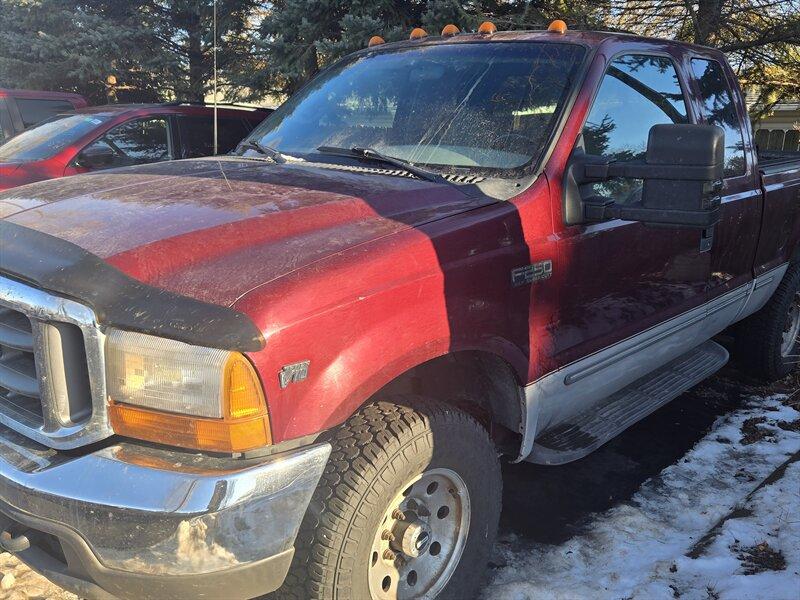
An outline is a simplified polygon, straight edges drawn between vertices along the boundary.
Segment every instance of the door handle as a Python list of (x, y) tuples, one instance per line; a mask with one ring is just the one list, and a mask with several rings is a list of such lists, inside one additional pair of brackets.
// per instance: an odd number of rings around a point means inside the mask
[(700, 252), (702, 253), (710, 251), (713, 245), (714, 233), (714, 226), (706, 229), (701, 230), (700, 247)]

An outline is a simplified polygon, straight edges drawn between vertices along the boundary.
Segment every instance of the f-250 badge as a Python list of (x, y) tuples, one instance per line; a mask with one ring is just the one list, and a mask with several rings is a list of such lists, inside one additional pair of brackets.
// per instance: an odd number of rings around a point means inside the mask
[(519, 287), (550, 278), (553, 270), (552, 260), (545, 260), (525, 266), (516, 268), (511, 271), (512, 287)]

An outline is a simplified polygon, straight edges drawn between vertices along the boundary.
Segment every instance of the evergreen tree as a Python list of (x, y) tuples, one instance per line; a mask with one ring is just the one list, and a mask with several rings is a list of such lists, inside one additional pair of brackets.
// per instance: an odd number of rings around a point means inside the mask
[(107, 92), (106, 78), (110, 75), (122, 75), (127, 84), (153, 98), (159, 96), (158, 73), (142, 71), (132, 58), (145, 41), (146, 33), (132, 17), (126, 1), (86, 2), (78, 3), (66, 0), (0, 0), (0, 87), (25, 88), (81, 92), (95, 102), (105, 102)]
[[(67, 0), (0, 0), (0, 85), (9, 87), (75, 91), (85, 94), (94, 102), (104, 102), (110, 90), (106, 82), (110, 75), (116, 79), (115, 93), (118, 100), (145, 101), (172, 99), (202, 101), (211, 88), (213, 71), (213, 0), (85, 0), (78, 2)], [(218, 0), (218, 62), (221, 75), (246, 72), (253, 59), (252, 47), (254, 36), (249, 28), (258, 0)]]

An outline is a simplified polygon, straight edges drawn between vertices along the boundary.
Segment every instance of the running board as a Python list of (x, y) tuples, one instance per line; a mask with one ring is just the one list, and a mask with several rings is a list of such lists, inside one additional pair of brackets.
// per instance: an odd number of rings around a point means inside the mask
[(537, 435), (532, 453), (525, 461), (541, 464), (556, 465), (567, 463), (582, 458), (612, 439), (626, 429), (713, 374), (728, 362), (729, 356), (726, 349), (711, 340), (696, 348), (634, 382), (568, 422), (550, 428)]

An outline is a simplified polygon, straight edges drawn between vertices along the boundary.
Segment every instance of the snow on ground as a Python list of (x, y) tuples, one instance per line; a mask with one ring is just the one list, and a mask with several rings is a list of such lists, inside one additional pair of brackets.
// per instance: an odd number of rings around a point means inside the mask
[(631, 599), (650, 600), (680, 598), (718, 600), (800, 600), (800, 412), (786, 405), (786, 396), (751, 398), (745, 407), (719, 418), (709, 434), (695, 445), (680, 461), (664, 469), (659, 476), (645, 482), (631, 500), (596, 516), (584, 532), (559, 545), (531, 544), (512, 534), (502, 538), (495, 548), (494, 564), (502, 565), (494, 571), (482, 596), (491, 600)]

